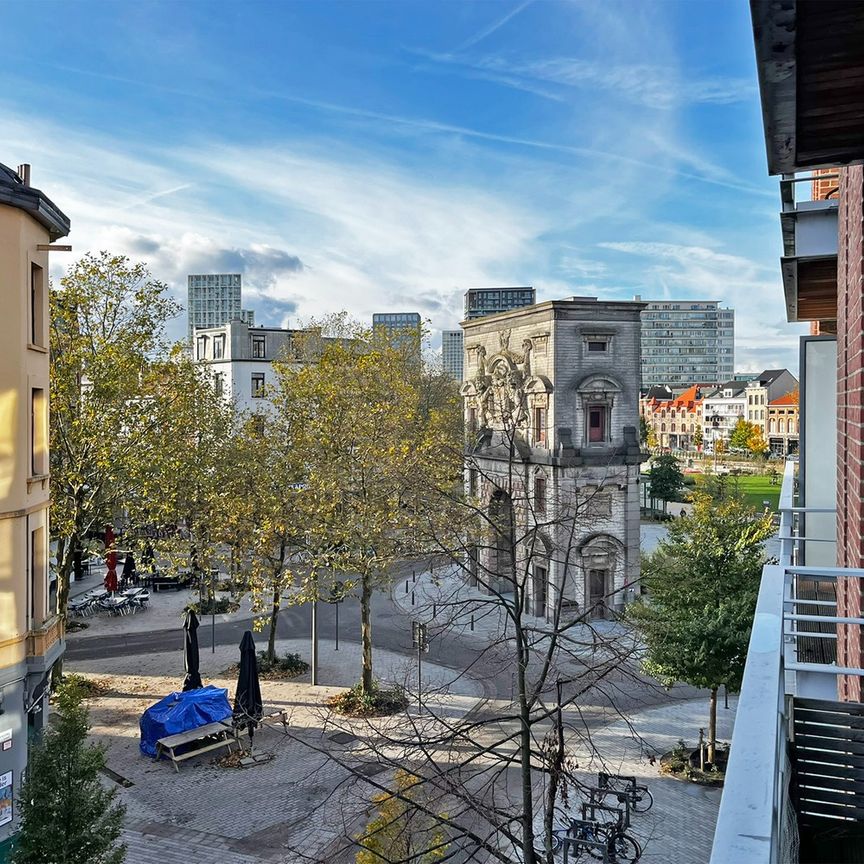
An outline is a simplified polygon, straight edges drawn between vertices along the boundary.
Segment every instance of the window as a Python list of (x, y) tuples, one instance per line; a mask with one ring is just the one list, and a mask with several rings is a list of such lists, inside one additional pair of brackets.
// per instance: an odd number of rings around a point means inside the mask
[(546, 408), (540, 407), (535, 407), (533, 414), (533, 433), (535, 443), (539, 445), (545, 445), (546, 441)]
[(587, 344), (588, 353), (592, 353), (607, 352), (607, 341), (596, 340), (589, 340)]
[(477, 432), (477, 407), (468, 407), (468, 419), (467, 423), (469, 432), (473, 434)]
[(213, 342), (213, 359), (223, 359), (225, 347), (225, 335), (215, 336)]
[(469, 495), (476, 497), (478, 493), (478, 469), (474, 468), (469, 468)]
[(48, 450), (47, 443), (47, 417), (45, 391), (40, 388), (33, 388), (31, 392), (31, 420), (30, 424), (31, 476), (43, 476), (48, 472), (47, 459)]
[[(29, 628), (39, 627), (45, 617), (45, 612), (47, 581), (45, 546), (45, 530), (43, 526), (30, 531), (29, 558), (29, 594), (30, 598), (29, 609)], [(54, 611), (49, 609), (49, 615)]]
[(220, 372), (215, 375), (214, 381), (215, 391), (216, 395), (220, 397), (224, 395), (224, 377)]
[(265, 337), (262, 335), (252, 335), (252, 359), (264, 359), (266, 355), (266, 348)]
[(542, 515), (546, 513), (546, 478), (537, 476), (534, 480), (534, 500), (535, 514)]
[(251, 379), (252, 387), (252, 398), (262, 398), (264, 394), (264, 390), (265, 378), (264, 373), (252, 373)]
[(588, 407), (588, 439), (589, 443), (598, 443), (606, 441), (606, 406), (593, 405)]
[(31, 262), (30, 297), (30, 344), (39, 347), (47, 347), (45, 335), (45, 285), (43, 268)]
[(206, 359), (207, 349), (207, 336), (199, 336), (196, 341), (196, 356), (198, 360)]

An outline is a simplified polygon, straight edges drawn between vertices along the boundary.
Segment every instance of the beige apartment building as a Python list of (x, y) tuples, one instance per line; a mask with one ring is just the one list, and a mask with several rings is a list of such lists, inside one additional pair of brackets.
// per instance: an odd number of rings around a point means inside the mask
[(56, 583), (49, 574), (49, 458), (48, 445), (49, 356), (48, 245), (69, 233), (69, 219), (40, 191), (29, 186), (29, 166), (21, 166), (17, 172), (0, 164), (0, 286), (3, 314), (0, 318), (0, 860), (4, 859), (17, 820), (14, 805), (27, 762), (29, 740), (47, 723), (47, 686), (52, 666), (64, 650), (63, 630), (56, 614)]

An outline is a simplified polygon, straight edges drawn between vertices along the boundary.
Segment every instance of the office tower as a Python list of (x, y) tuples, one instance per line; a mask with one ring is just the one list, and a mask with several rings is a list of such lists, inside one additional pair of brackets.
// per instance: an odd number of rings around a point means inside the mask
[(373, 313), (373, 331), (377, 333), (384, 333), (390, 336), (396, 345), (410, 347), (419, 357), (420, 353), (422, 336), (421, 315), (417, 312)]
[(457, 381), (461, 381), (463, 377), (463, 350), (464, 342), (462, 330), (444, 330), (442, 334), (442, 363), (444, 371)]
[(242, 282), (240, 274), (189, 274), (188, 279), (188, 339), (191, 345), (195, 329), (217, 327), (237, 318), (250, 326), (254, 326), (254, 312), (241, 309), (241, 296)]

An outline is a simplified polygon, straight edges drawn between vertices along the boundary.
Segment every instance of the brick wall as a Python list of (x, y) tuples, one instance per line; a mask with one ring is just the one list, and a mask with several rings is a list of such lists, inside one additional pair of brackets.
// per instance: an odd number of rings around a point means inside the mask
[[(864, 317), (861, 312), (864, 301), (864, 166), (841, 169), (840, 188), (838, 265), (838, 390), (837, 537), (838, 562), (839, 566), (861, 568), (864, 564), (864, 421), (862, 410), (862, 391), (864, 387)], [(855, 625), (841, 628), (838, 638), (838, 663), (843, 666), (863, 667), (861, 628)], [(861, 582), (855, 578), (838, 582), (838, 614), (859, 617), (862, 609)], [(861, 678), (842, 679), (840, 687), (840, 698), (862, 700)]]

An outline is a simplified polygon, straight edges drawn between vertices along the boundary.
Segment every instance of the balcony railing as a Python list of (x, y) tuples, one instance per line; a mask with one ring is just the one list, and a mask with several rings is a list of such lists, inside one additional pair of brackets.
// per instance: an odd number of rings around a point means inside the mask
[(833, 184), (839, 175), (826, 175), (820, 177), (785, 175), (780, 183), (782, 209), (780, 215), (784, 252), (781, 262), (788, 321), (836, 318), (836, 262), (838, 251), (838, 198), (812, 198), (812, 184), (816, 179)]
[(864, 570), (798, 566), (799, 554), (804, 542), (833, 542), (833, 538), (802, 535), (798, 529), (806, 513), (829, 513), (825, 508), (795, 507), (793, 462), (786, 463), (780, 499), (780, 562), (764, 566), (738, 708), (710, 864), (791, 864), (798, 861), (799, 847), (821, 848), (827, 857), (808, 860), (853, 861), (843, 853), (843, 835), (848, 825), (860, 824), (864, 786), (860, 765), (864, 760), (859, 730), (864, 726), (861, 705), (836, 702), (839, 676), (864, 676), (863, 669), (837, 666), (835, 649), (838, 625), (862, 625), (864, 618), (837, 615), (835, 587), (838, 578), (864, 579)]

